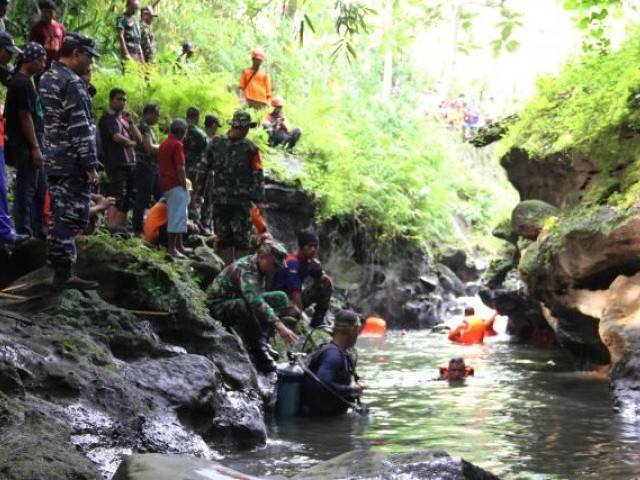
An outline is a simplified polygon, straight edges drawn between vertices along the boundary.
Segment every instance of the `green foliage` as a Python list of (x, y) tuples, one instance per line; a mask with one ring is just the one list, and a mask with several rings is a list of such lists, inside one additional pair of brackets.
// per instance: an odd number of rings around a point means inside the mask
[(602, 153), (604, 158), (614, 158), (623, 148), (618, 135), (620, 126), (626, 122), (638, 122), (638, 110), (629, 101), (629, 96), (640, 86), (640, 71), (634, 66), (640, 52), (640, 46), (636, 36), (618, 51), (607, 55), (590, 54), (567, 64), (557, 78), (544, 78), (538, 82), (538, 94), (521, 113), (519, 120), (512, 125), (506, 138), (505, 147), (517, 146), (526, 150), (534, 156), (543, 156), (570, 149), (585, 153)]
[(585, 36), (583, 40), (583, 50), (586, 52), (608, 52), (611, 46), (611, 42), (607, 35), (607, 19), (611, 16), (610, 11), (621, 8), (623, 4), (622, 0), (564, 0), (564, 9), (577, 12), (576, 20), (578, 28), (585, 32)]
[[(298, 152), (303, 160), (302, 172), (291, 172), (283, 161), (281, 151), (266, 147), (266, 134), (258, 129), (249, 134), (264, 152), (266, 171), (279, 177), (298, 182), (316, 194), (320, 203), (319, 221), (329, 218), (351, 216), (381, 232), (379, 243), (388, 245), (401, 238), (426, 243), (452, 239), (452, 217), (462, 217), (469, 226), (486, 234), (492, 213), (505, 205), (497, 200), (505, 189), (505, 179), (487, 181), (475, 172), (476, 165), (463, 159), (468, 153), (437, 124), (428, 122), (415, 107), (418, 94), (430, 80), (406, 66), (399, 68), (405, 94), (382, 100), (379, 96), (384, 61), (379, 54), (388, 34), (402, 66), (403, 50), (420, 24), (416, 17), (437, 23), (444, 3), (429, 9), (420, 2), (393, 2), (397, 20), (383, 35), (373, 30), (377, 7), (385, 3), (321, 2), (251, 2), (207, 0), (162, 0), (154, 27), (159, 48), (157, 64), (143, 69), (135, 63), (128, 63), (123, 76), (115, 40), (115, 19), (123, 10), (125, 2), (110, 0), (100, 3), (69, 0), (63, 19), (70, 26), (81, 29), (98, 39), (102, 55), (94, 67), (94, 83), (98, 91), (93, 103), (97, 119), (107, 106), (109, 89), (122, 86), (128, 93), (128, 109), (139, 115), (146, 102), (160, 103), (162, 118), (158, 129), (163, 130), (170, 118), (183, 116), (190, 105), (199, 106), (203, 114), (216, 113), (224, 123), (237, 107), (237, 83), (241, 70), (249, 65), (249, 51), (259, 45), (268, 53), (264, 65), (270, 72), (275, 93), (286, 98), (285, 114), (304, 131)], [(174, 65), (181, 43), (188, 38), (198, 47), (194, 62), (175, 72)], [(337, 48), (336, 39), (348, 39), (341, 48), (351, 52), (347, 57), (330, 55)], [(301, 45), (302, 26), (310, 26)]]

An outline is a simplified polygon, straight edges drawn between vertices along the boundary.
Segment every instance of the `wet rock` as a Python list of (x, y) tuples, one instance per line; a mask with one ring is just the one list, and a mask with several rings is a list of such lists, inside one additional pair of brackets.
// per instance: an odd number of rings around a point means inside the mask
[(626, 276), (620, 276), (612, 283), (602, 304), (602, 313), (599, 327), (600, 335), (611, 356), (612, 366), (610, 374), (612, 388), (615, 398), (616, 408), (624, 414), (635, 416), (640, 416), (640, 360), (638, 356), (640, 349), (640, 273), (630, 277)]
[(231, 478), (251, 480), (258, 480), (257, 477), (249, 476), (228, 468), (219, 463), (191, 457), (176, 455), (147, 454), (145, 455), (137, 454), (125, 458), (117, 470), (112, 480), (175, 480), (188, 478), (192, 480), (210, 480), (214, 478)]
[(309, 480), (333, 478), (372, 479), (392, 480), (397, 479), (418, 480), (430, 478), (441, 480), (498, 480), (496, 476), (458, 457), (451, 457), (446, 452), (438, 451), (429, 451), (390, 455), (369, 451), (357, 451), (344, 454), (315, 466), (303, 472), (292, 477), (291, 480)]
[(440, 258), (440, 263), (446, 266), (464, 283), (470, 282), (478, 280), (482, 269), (479, 269), (475, 264), (473, 260), (468, 258), (466, 252), (462, 250), (449, 249), (442, 254)]
[(441, 284), (444, 289), (451, 292), (456, 296), (465, 296), (465, 285), (460, 279), (450, 268), (445, 265), (441, 264), (436, 264), (436, 267)]
[(543, 223), (547, 218), (558, 215), (559, 211), (556, 207), (539, 200), (526, 200), (519, 203), (512, 212), (511, 223), (512, 233), (530, 240), (535, 240), (542, 230)]

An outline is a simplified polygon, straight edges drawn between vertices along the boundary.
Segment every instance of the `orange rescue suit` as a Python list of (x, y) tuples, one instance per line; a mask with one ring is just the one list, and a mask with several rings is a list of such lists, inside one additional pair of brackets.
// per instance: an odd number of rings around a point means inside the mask
[(477, 344), (482, 344), (485, 334), (485, 327), (484, 322), (481, 318), (474, 316), (464, 317), (462, 324), (457, 327), (448, 334), (449, 340), (466, 345)]

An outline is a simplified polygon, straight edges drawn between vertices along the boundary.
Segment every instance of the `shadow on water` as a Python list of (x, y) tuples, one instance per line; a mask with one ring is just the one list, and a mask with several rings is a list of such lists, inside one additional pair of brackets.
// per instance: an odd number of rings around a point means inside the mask
[[(265, 449), (230, 457), (228, 465), (254, 475), (291, 475), (319, 462), (351, 450), (372, 449), (392, 453), (429, 449), (442, 449), (455, 456), (460, 456), (506, 479), (583, 479), (587, 478), (632, 479), (640, 472), (640, 425), (637, 420), (625, 418), (612, 412), (606, 379), (574, 371), (571, 359), (558, 349), (543, 349), (509, 344), (499, 337), (482, 346), (459, 347), (448, 342), (445, 335), (414, 331), (405, 337), (391, 331), (387, 339), (362, 339), (359, 343), (359, 372), (368, 386), (363, 399), (372, 406), (368, 418), (350, 414), (344, 417), (317, 420), (304, 418), (273, 421), (270, 426), (269, 443)], [(446, 382), (436, 381), (437, 367), (455, 355), (463, 355), (477, 374), (460, 387), (450, 387)]]

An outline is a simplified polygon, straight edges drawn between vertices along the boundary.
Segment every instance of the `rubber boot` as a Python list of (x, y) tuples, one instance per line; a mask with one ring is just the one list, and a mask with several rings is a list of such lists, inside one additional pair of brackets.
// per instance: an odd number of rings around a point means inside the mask
[(261, 340), (262, 333), (256, 321), (245, 320), (244, 322), (236, 324), (233, 328), (239, 334), (251, 356), (253, 356), (256, 369), (264, 373), (270, 373), (276, 370), (277, 366), (273, 358), (263, 344)]

